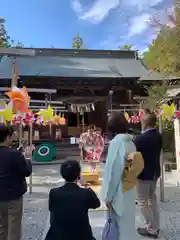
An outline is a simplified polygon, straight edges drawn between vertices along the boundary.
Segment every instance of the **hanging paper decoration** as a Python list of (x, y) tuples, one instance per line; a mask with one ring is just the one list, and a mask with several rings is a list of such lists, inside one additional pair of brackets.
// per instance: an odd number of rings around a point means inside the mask
[(59, 121), (60, 125), (66, 125), (66, 118), (65, 120), (64, 115), (61, 116)]
[(129, 120), (129, 115), (126, 111), (124, 114), (124, 115), (127, 121)]
[(55, 123), (57, 125), (61, 124), (60, 123), (60, 116), (56, 115), (54, 116), (53, 117), (53, 123)]
[(24, 87), (21, 89), (13, 86), (12, 91), (7, 92), (4, 94), (10, 98), (10, 101), (9, 106), (11, 106), (14, 113), (22, 112), (23, 113), (27, 113), (28, 111), (29, 101), (30, 101), (28, 93), (26, 88)]
[(24, 126), (31, 124), (29, 123), (34, 123), (36, 119), (35, 120), (34, 114), (29, 112), (30, 113), (27, 113), (23, 115), (17, 115), (19, 114), (13, 115), (12, 120), (12, 124), (15, 125), (20, 123)]
[(140, 110), (138, 115), (140, 119), (144, 116), (144, 111), (142, 110)]
[[(167, 119), (169, 120), (173, 120), (177, 118), (180, 119), (180, 111), (176, 111), (175, 109), (175, 105), (172, 103), (170, 106), (166, 104), (163, 104), (158, 110), (154, 112), (157, 117), (158, 117), (160, 114), (163, 121)], [(129, 115), (128, 122), (131, 123), (135, 123), (135, 124), (140, 122), (141, 119), (144, 115), (144, 111), (142, 110), (140, 110), (138, 115), (130, 116)], [(126, 114), (125, 117), (127, 117), (127, 114), (125, 113)]]
[(173, 103), (169, 106), (170, 105), (165, 105), (165, 104), (161, 106), (160, 105), (160, 109), (162, 109), (162, 114), (161, 112), (162, 118), (163, 119), (164, 118), (168, 118), (169, 120), (172, 119), (172, 118), (175, 114), (175, 107)]
[(55, 115), (52, 120), (52, 122), (56, 124), (57, 125), (65, 125), (66, 123), (66, 118), (65, 120), (64, 115), (60, 116), (59, 115)]
[(43, 124), (47, 124), (47, 123), (52, 121), (53, 119), (53, 110), (50, 105), (49, 105), (47, 109), (42, 109), (36, 114), (42, 117), (42, 120)]
[(7, 105), (5, 105), (5, 108), (0, 110), (0, 115), (1, 123), (2, 121), (5, 125), (6, 124), (12, 120), (12, 108), (11, 108)]
[(124, 115), (126, 119), (129, 123), (134, 123), (135, 124), (140, 122), (140, 116), (139, 115), (129, 116), (130, 115), (126, 112), (125, 111)]
[(180, 119), (180, 111), (175, 111), (175, 114), (176, 118)]

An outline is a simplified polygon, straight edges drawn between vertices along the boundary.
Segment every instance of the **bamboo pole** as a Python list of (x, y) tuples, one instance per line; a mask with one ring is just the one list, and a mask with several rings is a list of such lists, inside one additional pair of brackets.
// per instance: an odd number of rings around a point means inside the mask
[[(32, 123), (30, 123), (29, 128), (29, 144), (31, 153), (31, 157), (30, 155), (31, 158), (31, 162), (32, 160), (32, 144), (33, 132), (33, 128)], [(33, 190), (32, 187), (33, 184), (32, 173), (29, 178), (29, 195), (31, 195)]]
[(19, 137), (19, 148), (21, 146), (23, 137), (23, 128), (22, 123), (20, 120), (19, 127), (19, 135), (18, 133)]
[[(164, 185), (164, 163), (163, 154), (163, 150), (161, 150), (160, 161), (161, 170), (160, 183), (160, 199), (163, 203), (165, 200)], [(163, 123), (162, 118), (163, 117), (159, 116), (159, 131), (162, 135), (163, 131)]]

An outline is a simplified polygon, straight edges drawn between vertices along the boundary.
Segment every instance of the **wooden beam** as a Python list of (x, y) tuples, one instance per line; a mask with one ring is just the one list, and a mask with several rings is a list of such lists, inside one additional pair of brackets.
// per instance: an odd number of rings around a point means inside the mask
[(139, 106), (139, 104), (120, 104), (120, 107), (135, 107)]
[[(28, 107), (31, 109), (46, 109), (46, 107), (45, 106), (41, 106), (33, 105)], [(66, 110), (66, 108), (62, 106), (55, 106), (51, 105), (52, 109), (54, 109), (59, 110), (57, 109), (62, 110)]]
[[(45, 103), (45, 101), (43, 100), (30, 100), (30, 103)], [(52, 104), (55, 104), (60, 105), (58, 104), (62, 105), (64, 103), (61, 101), (47, 101)]]
[(61, 100), (67, 102), (73, 101), (82, 100), (88, 101), (94, 103), (92, 102), (99, 101), (103, 101), (108, 97), (106, 96), (70, 96), (68, 97), (60, 97)]
[[(179, 100), (180, 98), (180, 97), (172, 96), (166, 96), (168, 97), (164, 97), (166, 98), (161, 101), (165, 100), (163, 101), (168, 100)], [(147, 100), (148, 98), (149, 97), (145, 97), (137, 96), (138, 97), (133, 97), (133, 99), (138, 100)], [(155, 100), (159, 98), (152, 98), (152, 97), (150, 98)]]
[(30, 56), (34, 57), (36, 55), (36, 51), (34, 49), (30, 49), (16, 48), (0, 48), (0, 56), (11, 56), (9, 57), (13, 56), (11, 57), (15, 56), (13, 57), (20, 56)]
[[(28, 92), (35, 93), (48, 93), (52, 94), (55, 93), (53, 94), (57, 93), (57, 90), (55, 89), (44, 89), (32, 88), (28, 88)], [(11, 88), (7, 87), (0, 87), (0, 92), (12, 91), (11, 90)]]

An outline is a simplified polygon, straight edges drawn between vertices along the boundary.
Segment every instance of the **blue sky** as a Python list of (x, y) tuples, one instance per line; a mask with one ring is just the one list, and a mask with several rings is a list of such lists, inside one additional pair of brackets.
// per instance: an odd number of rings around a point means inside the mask
[(24, 0), (1, 0), (0, 17), (5, 18), (6, 22), (6, 28), (10, 37), (16, 41), (22, 42), (25, 46), (40, 47), (49, 47), (53, 46), (59, 48), (71, 48), (72, 40), (77, 31), (83, 38), (85, 46), (89, 49), (115, 49), (124, 44), (132, 44), (135, 49), (145, 50), (155, 35), (155, 29), (151, 27), (148, 21), (151, 15), (161, 15), (164, 10), (170, 8), (172, 5), (172, 0), (30, 0), (32, 1)]

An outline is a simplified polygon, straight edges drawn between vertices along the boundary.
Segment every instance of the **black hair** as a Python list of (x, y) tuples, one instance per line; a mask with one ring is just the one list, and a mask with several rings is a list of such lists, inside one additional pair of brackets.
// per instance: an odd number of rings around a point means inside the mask
[(147, 113), (146, 112), (142, 119), (143, 123), (148, 127), (150, 127), (154, 128), (155, 127), (157, 122), (157, 118), (155, 114), (150, 112)]
[(93, 124), (92, 124), (88, 126), (88, 130), (94, 130), (92, 131), (96, 130), (96, 126)]
[(79, 162), (75, 160), (67, 160), (69, 161), (65, 161), (61, 166), (60, 172), (62, 176), (65, 180), (67, 182), (73, 182), (79, 179), (80, 177), (81, 172), (81, 168)]
[(0, 143), (3, 143), (9, 135), (10, 138), (12, 136), (14, 131), (11, 125), (0, 124)]
[(128, 123), (123, 113), (117, 112), (114, 112), (110, 113), (108, 121), (108, 129), (109, 129), (111, 133), (115, 134), (126, 133), (128, 132)]

